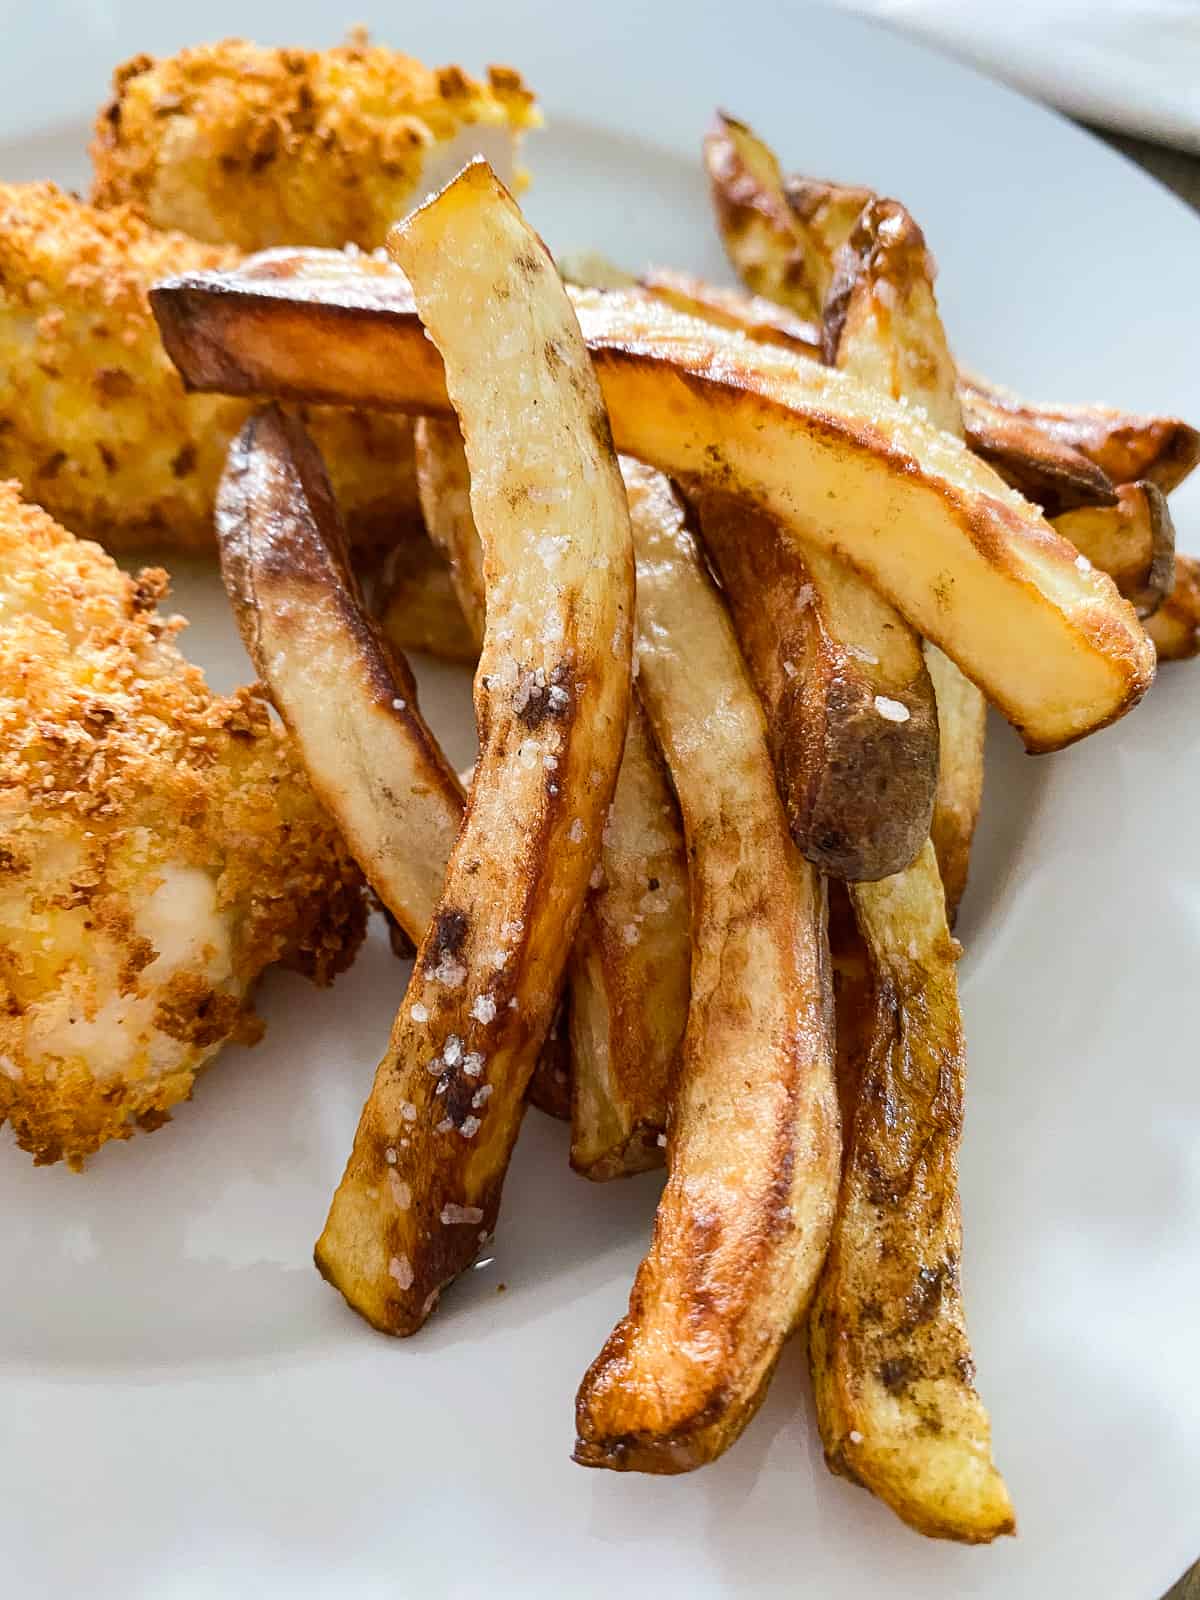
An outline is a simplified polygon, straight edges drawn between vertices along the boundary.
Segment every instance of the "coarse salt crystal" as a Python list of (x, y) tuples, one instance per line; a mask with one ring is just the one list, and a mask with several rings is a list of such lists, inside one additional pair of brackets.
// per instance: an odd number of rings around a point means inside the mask
[(574, 820), (568, 833), (568, 837), (569, 841), (575, 844), (581, 843), (585, 837), (586, 831), (582, 819), (577, 817)]
[(863, 1440), (863, 1435), (857, 1430), (851, 1430), (848, 1436), (849, 1442), (855, 1445), (861, 1444)]
[(452, 1067), (458, 1063), (462, 1055), (462, 1039), (456, 1035), (449, 1035), (443, 1050), (443, 1058), (446, 1065)]
[(389, 1274), (394, 1279), (401, 1290), (408, 1290), (414, 1282), (414, 1274), (412, 1266), (406, 1255), (392, 1257), (389, 1264)]
[(486, 1057), (480, 1052), (471, 1052), (463, 1057), (462, 1070), (467, 1077), (477, 1078), (481, 1075)]
[(903, 723), (909, 720), (910, 716), (909, 708), (899, 701), (882, 695), (877, 695), (874, 699), (874, 706), (878, 714), (886, 720), (898, 723)]
[(392, 708), (398, 711), (403, 711), (406, 707), (406, 699), (397, 697), (392, 700)]
[(482, 1209), (476, 1206), (448, 1203), (443, 1206), (440, 1216), (443, 1225), (471, 1224), (477, 1224), (482, 1221), (483, 1215)]
[(483, 1084), (476, 1092), (471, 1101), (472, 1107), (477, 1109), (485, 1104), (491, 1096), (493, 1092), (493, 1085), (489, 1084)]
[(813, 587), (809, 584), (804, 584), (795, 592), (794, 601), (797, 609), (803, 609), (813, 602), (814, 594)]
[(667, 1135), (664, 1133), (658, 1133), (656, 1141), (657, 1145), (661, 1148), (665, 1148), (667, 1144)]
[(560, 686), (554, 685), (549, 689), (548, 696), (550, 705), (554, 708), (560, 710), (569, 703), (569, 692)]
[(879, 659), (874, 653), (854, 644), (847, 644), (846, 648), (848, 654), (857, 659), (871, 665), (879, 665)]
[(418, 1003), (412, 1006), (410, 1011), (411, 1019), (420, 1024), (425, 1024), (429, 1019), (429, 1012), (427, 1008), (424, 1004)]
[(460, 1127), (459, 1131), (463, 1138), (468, 1139), (472, 1138), (477, 1132), (481, 1125), (481, 1121), (477, 1116), (470, 1115), (465, 1118)]
[(411, 1208), (412, 1194), (410, 1186), (406, 1181), (402, 1180), (396, 1172), (392, 1171), (388, 1175), (393, 1199), (398, 1208), (405, 1211)]
[(406, 1101), (401, 1104), (400, 1113), (403, 1120), (410, 1123), (415, 1122), (417, 1115), (417, 1109), (415, 1103), (410, 1101)]
[(625, 943), (631, 946), (635, 945), (639, 942), (641, 935), (641, 931), (636, 923), (629, 923), (623, 928), (622, 932), (623, 938)]
[(446, 952), (432, 971), (427, 971), (426, 976), (448, 988), (458, 988), (465, 982), (467, 975), (467, 966)]
[(477, 996), (470, 1010), (470, 1015), (481, 1024), (487, 1025), (494, 1020), (497, 1008), (494, 997), (490, 994), (482, 994)]
[(385, 1160), (390, 1165), (395, 1165), (397, 1161), (397, 1153), (394, 1147), (388, 1147), (385, 1151)]
[(1075, 563), (1076, 568), (1081, 572), (1085, 573), (1092, 570), (1092, 563), (1086, 555), (1080, 553), (1077, 557)]
[(789, 659), (785, 659), (782, 664), (786, 676), (790, 679), (794, 679), (797, 675), (797, 670), (793, 662)]
[(435, 1133), (447, 1133), (452, 1131), (454, 1125), (449, 1117), (445, 1117), (435, 1125)]

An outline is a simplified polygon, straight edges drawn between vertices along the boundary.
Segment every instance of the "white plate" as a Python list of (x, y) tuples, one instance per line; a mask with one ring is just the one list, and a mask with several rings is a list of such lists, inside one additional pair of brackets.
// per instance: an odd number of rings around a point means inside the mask
[[(264, 987), (269, 1039), (253, 1055), (230, 1050), (168, 1129), (100, 1154), (82, 1180), (0, 1146), (0, 1591), (7, 1596), (527, 1596), (784, 1594), (1150, 1600), (1199, 1549), (1200, 1104), (1195, 993), (1200, 924), (1199, 751), (1190, 716), (1200, 678), (1177, 666), (1131, 719), (1068, 754), (1028, 761), (1005, 729), (993, 730), (987, 804), (962, 936), (971, 1079), (963, 1166), (967, 1295), (982, 1387), (1022, 1526), (1019, 1539), (973, 1552), (924, 1542), (821, 1465), (800, 1345), (783, 1361), (765, 1409), (726, 1460), (681, 1481), (585, 1472), (569, 1463), (574, 1385), (622, 1306), (653, 1207), (654, 1180), (594, 1188), (567, 1175), (563, 1130), (531, 1115), (513, 1168), (493, 1262), (470, 1276), (420, 1337), (401, 1345), (369, 1333), (313, 1273), (309, 1256), (405, 977), (378, 938), (329, 995), (277, 974)], [(910, 203), (940, 257), (945, 316), (963, 359), (1034, 394), (1200, 411), (1192, 320), (1200, 247), (1196, 219), (1121, 160), (1047, 112), (894, 37), (826, 13), (697, 4), (573, 6), (460, 4), (454, 8), (351, 7), (427, 59), (517, 62), (543, 95), (552, 129), (536, 141), (530, 212), (553, 244), (722, 272), (698, 161), (698, 140), (716, 103), (753, 120), (795, 166), (876, 185)], [(237, 30), (276, 42), (330, 42), (346, 17), (322, 5), (221, 0), (187, 16), (157, 3), (18, 6), (0, 65), (0, 175), (85, 182), (84, 127), (116, 59)], [(246, 672), (212, 577), (181, 577), (194, 654), (224, 686)], [(470, 738), (460, 680), (435, 670), (425, 681), (434, 722), (464, 754)], [(1192, 484), (1176, 502), (1185, 543), (1200, 502)]]

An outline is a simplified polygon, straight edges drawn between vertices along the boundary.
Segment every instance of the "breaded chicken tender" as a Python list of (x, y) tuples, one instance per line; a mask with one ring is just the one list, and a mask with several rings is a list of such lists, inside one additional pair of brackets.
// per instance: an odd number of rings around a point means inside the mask
[(226, 1041), (251, 1042), (262, 1032), (249, 1000), (254, 981), (267, 965), (280, 960), (324, 984), (351, 961), (364, 932), (363, 883), (332, 822), (314, 797), (287, 737), (251, 690), (218, 698), (173, 643), (182, 620), (159, 617), (155, 608), (168, 583), (161, 569), (126, 577), (95, 544), (77, 540), (4, 483), (0, 487), (0, 1116), (39, 1165), (63, 1159), (76, 1168), (105, 1141), (156, 1128), (190, 1094), (195, 1074)]
[[(155, 547), (196, 551), (213, 549), (212, 508), (227, 446), (251, 410), (246, 402), (188, 393), (163, 350), (147, 297), (151, 284), (176, 272), (233, 266), (238, 252), (153, 229), (130, 207), (101, 212), (43, 183), (0, 187), (0, 464), (0, 478), (17, 477), (28, 495), (74, 532), (119, 550)], [(309, 408), (306, 421), (325, 459), (354, 543), (388, 546), (421, 530), (410, 422), (403, 418), (332, 408)]]
[(346, 45), (324, 51), (266, 48), (238, 39), (186, 50), (171, 58), (135, 57), (114, 73), (114, 97), (98, 118), (92, 152), (95, 169), (94, 201), (102, 206), (134, 201), (157, 226), (181, 229), (199, 239), (255, 250), (275, 245), (380, 247), (389, 228), (425, 193), (446, 183), (471, 155), (484, 154), (505, 181), (516, 179), (515, 152), (522, 132), (541, 121), (532, 96), (512, 68), (491, 67), (484, 85), (455, 67), (431, 69), (356, 32)]

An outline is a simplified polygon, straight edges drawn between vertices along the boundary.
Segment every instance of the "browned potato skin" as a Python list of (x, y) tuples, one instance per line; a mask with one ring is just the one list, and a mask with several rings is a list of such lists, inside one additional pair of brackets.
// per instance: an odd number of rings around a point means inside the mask
[(1149, 481), (1119, 485), (1116, 506), (1080, 508), (1056, 518), (1054, 527), (1094, 564), (1108, 572), (1143, 619), (1150, 618), (1175, 586), (1175, 530), (1166, 499), (1156, 485)]
[[(917, 414), (781, 348), (763, 345), (681, 314), (642, 294), (571, 292), (620, 448), (678, 477), (703, 476), (709, 486), (755, 497), (797, 536), (837, 552), (883, 593), (917, 631), (941, 645), (1018, 729), (1031, 752), (1058, 749), (1119, 718), (1139, 700), (1153, 677), (1154, 660), (1133, 612), (1102, 573), (1078, 571), (1073, 549), (984, 465)], [(158, 286), (154, 302), (166, 344), (191, 382), (252, 392), (369, 397), (379, 407), (430, 414), (446, 407), (444, 376), (406, 301), (406, 285), (352, 261), (303, 252), (274, 252), (234, 275), (200, 275)], [(1006, 642), (1019, 627), (1029, 648), (1016, 656)], [(831, 493), (838, 501), (836, 524), (827, 518)]]
[(217, 498), (216, 525), (223, 575), (246, 649), (295, 741), (315, 792), (331, 812), (376, 894), (411, 941), (422, 938), (438, 905), (444, 866), (460, 827), (463, 799), (458, 779), (420, 713), (415, 681), (403, 657), (395, 656), (366, 615), (361, 591), (350, 569), (345, 533), (320, 456), (302, 425), (273, 406), (250, 418), (233, 443)]
[[(912, 860), (928, 836), (938, 778), (938, 724), (932, 684), (917, 639), (884, 603), (876, 602), (881, 631), (854, 633), (838, 628), (837, 592), (844, 582), (860, 582), (819, 551), (800, 552), (768, 514), (743, 499), (688, 486), (703, 540), (722, 582), (743, 653), (765, 711), (775, 769), (793, 837), (802, 853), (828, 876), (847, 880), (878, 879), (900, 870)], [(879, 714), (876, 696), (894, 700), (908, 712), (907, 720), (896, 722)]]
[[(439, 350), (471, 460), (472, 500), (488, 581), (485, 637), (475, 684), (481, 753), (433, 923), (424, 940), (315, 1254), (319, 1269), (360, 1314), (385, 1333), (412, 1334), (432, 1312), (442, 1289), (471, 1264), (495, 1223), (529, 1078), (558, 1004), (562, 976), (596, 859), (624, 743), (630, 691), (633, 579), (628, 510), (598, 387), (577, 323), (549, 254), (485, 163), (472, 163), (449, 187), (400, 225), (389, 244), (416, 288), (430, 348)], [(527, 559), (543, 540), (551, 541), (542, 560)], [(525, 450), (510, 449), (518, 427)]]
[(737, 1438), (763, 1398), (782, 1345), (803, 1315), (822, 1261), (838, 1182), (839, 1150), (823, 888), (816, 872), (795, 852), (775, 786), (763, 716), (726, 614), (687, 531), (683, 509), (662, 476), (632, 463), (624, 465), (638, 557), (639, 683), (681, 800), (692, 878), (692, 1002), (671, 1108), (667, 1184), (659, 1204), (651, 1246), (638, 1271), (628, 1310), (584, 1378), (577, 1401), (575, 1459), (585, 1465), (657, 1473), (686, 1472), (716, 1458)]
[(1008, 1491), (991, 1461), (988, 1418), (977, 1393), (960, 1292), (961, 1224), (956, 1175), (965, 1059), (955, 975), (958, 947), (949, 933), (932, 844), (910, 870), (886, 882), (849, 889), (871, 959), (869, 1023), (857, 1050), (854, 1112), (846, 1127), (846, 1155), (838, 1218), (809, 1324), (814, 1393), (829, 1468), (872, 1490), (918, 1531), (930, 1536), (981, 1544), (1016, 1529)]
[(721, 234), (745, 284), (755, 294), (785, 305), (807, 320), (819, 320), (827, 286), (823, 253), (814, 247), (798, 217), (792, 212), (783, 189), (783, 177), (774, 154), (742, 122), (719, 112), (705, 140), (704, 153)]
[(1180, 554), (1175, 559), (1175, 583), (1173, 589), (1146, 624), (1147, 632), (1156, 649), (1159, 661), (1179, 661), (1191, 659), (1200, 653), (1200, 560), (1192, 556)]
[[(970, 418), (986, 418), (992, 427), (1011, 431), (1011, 437), (1020, 438), (1025, 428), (1046, 444), (1083, 459), (1109, 486), (1148, 480), (1166, 495), (1179, 485), (1200, 462), (1200, 432), (1179, 418), (1131, 414), (1103, 405), (1074, 405), (1027, 402), (1000, 386), (977, 376), (960, 373), (964, 404)], [(1048, 510), (1072, 508), (1066, 505)]]
[[(687, 1017), (690, 961), (687, 867), (678, 809), (650, 728), (635, 691), (616, 791), (603, 835), (600, 859), (570, 959), (570, 1006), (572, 1167), (592, 1180), (605, 1180), (662, 1165), (660, 1137), (666, 1127), (668, 1084), (677, 1061)], [(457, 424), (428, 417), (417, 423), (416, 454), (423, 509), (432, 537), (446, 555), (467, 618), (482, 639), (486, 607), (481, 544), (471, 511), (467, 464)], [(553, 1075), (544, 1092), (559, 1104)]]

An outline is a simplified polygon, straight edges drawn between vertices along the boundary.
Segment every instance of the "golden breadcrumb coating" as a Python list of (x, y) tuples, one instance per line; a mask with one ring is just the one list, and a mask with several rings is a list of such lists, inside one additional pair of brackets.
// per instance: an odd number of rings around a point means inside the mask
[[(227, 447), (251, 408), (246, 402), (188, 393), (161, 345), (147, 296), (151, 284), (174, 273), (233, 266), (238, 252), (153, 229), (130, 207), (101, 212), (43, 183), (0, 187), (0, 411), (0, 478), (17, 477), (27, 494), (73, 531), (120, 550), (154, 546), (186, 550), (212, 549), (212, 506)], [(306, 412), (355, 542), (391, 543), (421, 528), (409, 421), (398, 417), (314, 406)]]
[(251, 690), (218, 698), (172, 642), (183, 621), (156, 614), (168, 581), (161, 569), (126, 577), (95, 544), (78, 540), (20, 498), (16, 484), (0, 484), (0, 1114), (38, 1164), (65, 1159), (75, 1168), (104, 1142), (161, 1125), (173, 1105), (189, 1096), (196, 1071), (228, 1040), (253, 1041), (262, 1030), (250, 1004), (250, 987), (267, 964), (283, 960), (323, 984), (350, 962), (364, 933), (363, 882), (330, 818), (315, 799), (286, 735)]
[(116, 69), (113, 99), (98, 117), (92, 151), (96, 177), (92, 196), (99, 206), (136, 201), (152, 222), (213, 242), (232, 242), (247, 250), (290, 244), (339, 247), (352, 242), (367, 250), (383, 245), (388, 228), (418, 200), (417, 184), (444, 183), (475, 148), (509, 167), (520, 133), (541, 121), (533, 97), (512, 68), (491, 67), (485, 85), (455, 67), (432, 69), (391, 49), (370, 45), (360, 32), (344, 46), (323, 51), (265, 48), (238, 38), (183, 51), (172, 58), (137, 57)]

